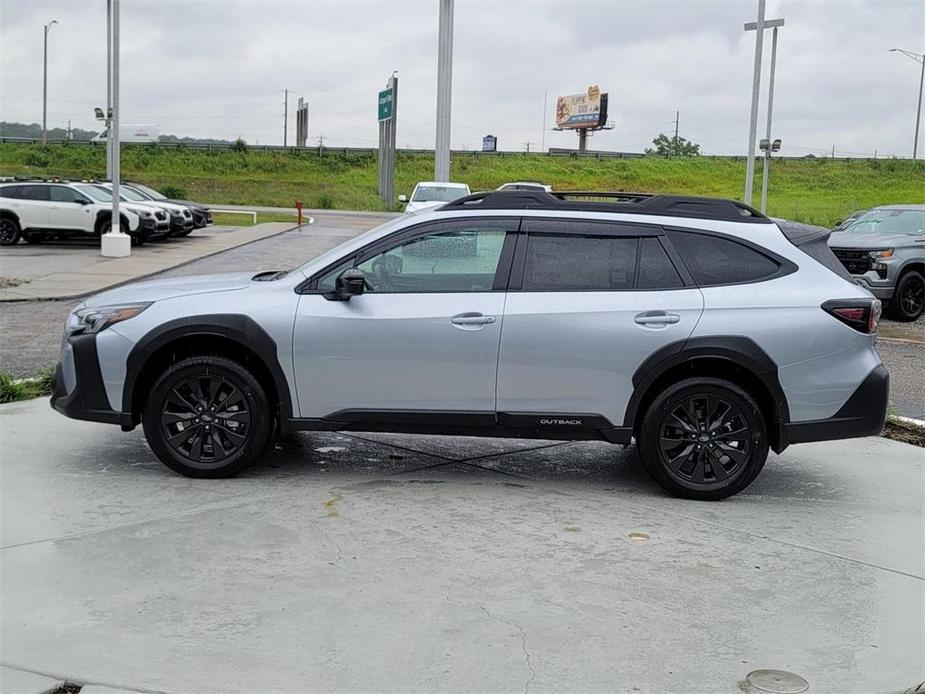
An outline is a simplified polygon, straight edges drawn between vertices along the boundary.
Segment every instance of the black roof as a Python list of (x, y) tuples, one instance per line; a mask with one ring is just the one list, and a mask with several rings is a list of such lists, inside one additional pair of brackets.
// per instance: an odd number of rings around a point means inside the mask
[(753, 208), (738, 201), (720, 198), (621, 192), (565, 191), (511, 190), (482, 192), (461, 198), (439, 208), (440, 210), (485, 209), (615, 212), (731, 221), (753, 223), (772, 223), (770, 219)]

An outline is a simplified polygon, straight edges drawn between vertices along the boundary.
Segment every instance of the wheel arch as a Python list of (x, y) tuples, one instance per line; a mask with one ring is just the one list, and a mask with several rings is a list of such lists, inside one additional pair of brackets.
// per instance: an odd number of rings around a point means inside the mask
[(737, 336), (711, 336), (679, 341), (657, 350), (642, 363), (633, 376), (633, 394), (628, 403), (623, 425), (632, 429), (638, 441), (639, 428), (650, 403), (667, 386), (684, 378), (699, 376), (721, 378), (737, 384), (755, 398), (766, 420), (771, 448), (778, 454), (787, 447), (786, 425), (790, 422), (788, 402), (779, 381), (776, 364), (757, 344), (748, 338)]
[(897, 285), (904, 275), (908, 274), (910, 272), (917, 272), (925, 276), (925, 261), (918, 259), (909, 259), (901, 268), (897, 277)]
[(19, 217), (14, 211), (6, 209), (0, 209), (0, 218), (13, 220), (22, 231), (22, 225), (21, 221)]
[(286, 428), (292, 417), (292, 401), (287, 379), (280, 366), (275, 342), (271, 336), (250, 317), (236, 314), (216, 314), (218, 315), (193, 316), (168, 322), (152, 330), (137, 342), (128, 356), (126, 378), (123, 387), (123, 412), (130, 414), (133, 426), (141, 421), (145, 395), (156, 378), (169, 366), (189, 356), (216, 354), (238, 361), (251, 370), (266, 391), (282, 428)]

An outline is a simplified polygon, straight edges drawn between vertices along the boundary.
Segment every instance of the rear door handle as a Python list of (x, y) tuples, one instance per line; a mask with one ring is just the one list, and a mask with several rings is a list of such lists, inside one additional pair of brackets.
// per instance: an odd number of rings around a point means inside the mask
[(661, 311), (650, 311), (637, 314), (634, 319), (635, 323), (642, 325), (662, 325), (675, 324), (680, 321), (680, 315)]
[(463, 326), (476, 326), (480, 325), (491, 324), (496, 321), (496, 317), (486, 315), (476, 312), (466, 312), (453, 316), (450, 320), (454, 325)]

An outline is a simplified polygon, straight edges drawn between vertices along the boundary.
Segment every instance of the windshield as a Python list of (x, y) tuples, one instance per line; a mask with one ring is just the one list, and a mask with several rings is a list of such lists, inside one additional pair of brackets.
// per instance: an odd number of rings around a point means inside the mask
[(120, 197), (129, 201), (140, 202), (146, 202), (147, 198), (138, 192), (128, 187), (122, 186), (120, 189)]
[(79, 190), (95, 200), (101, 202), (112, 202), (112, 197), (111, 192), (104, 188), (92, 185), (79, 185), (76, 186)]
[(432, 186), (418, 186), (413, 195), (412, 202), (451, 202), (467, 195), (466, 189), (458, 187)]
[(123, 183), (121, 187), (123, 191), (131, 191), (131, 192), (142, 196), (145, 201), (151, 201), (152, 197), (139, 189), (138, 187), (133, 185), (129, 186)]
[(871, 210), (849, 225), (844, 231), (848, 233), (856, 233), (860, 234), (869, 233), (897, 233), (922, 235), (925, 231), (925, 210), (882, 209), (884, 210)]
[(137, 190), (153, 199), (158, 200), (167, 200), (167, 197), (162, 194), (156, 190), (142, 184), (135, 183), (131, 184), (133, 189)]

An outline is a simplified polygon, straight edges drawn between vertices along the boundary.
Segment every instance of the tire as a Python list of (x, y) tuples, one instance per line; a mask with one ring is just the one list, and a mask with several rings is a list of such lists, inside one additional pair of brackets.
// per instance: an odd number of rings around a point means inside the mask
[(150, 447), (161, 461), (175, 472), (193, 478), (221, 478), (232, 477), (255, 462), (268, 445), (272, 430), (272, 420), (269, 402), (264, 390), (252, 373), (239, 363), (220, 356), (198, 356), (185, 359), (171, 366), (157, 378), (147, 397), (143, 418), (143, 428)]
[(908, 271), (901, 276), (887, 309), (888, 316), (896, 321), (907, 322), (915, 321), (922, 315), (925, 304), (925, 278), (919, 271)]
[(744, 490), (759, 474), (767, 458), (769, 448), (766, 423), (757, 403), (748, 393), (736, 384), (717, 378), (690, 378), (672, 385), (656, 396), (644, 415), (638, 438), (639, 454), (644, 467), (653, 480), (671, 494), (684, 498), (700, 500), (720, 500)]
[(19, 224), (15, 219), (8, 217), (2, 217), (0, 220), (0, 246), (11, 246), (17, 244), (21, 235), (21, 230)]
[(45, 235), (39, 232), (27, 232), (22, 235), (23, 240), (28, 244), (35, 245), (41, 244), (45, 239)]
[(174, 238), (179, 238), (188, 236), (195, 229), (191, 228), (190, 229), (186, 229), (173, 233), (172, 236)]

